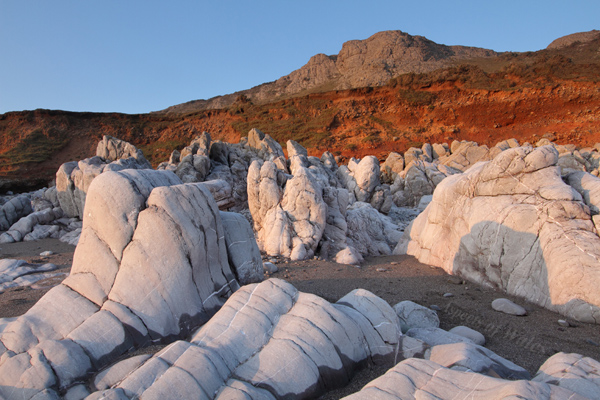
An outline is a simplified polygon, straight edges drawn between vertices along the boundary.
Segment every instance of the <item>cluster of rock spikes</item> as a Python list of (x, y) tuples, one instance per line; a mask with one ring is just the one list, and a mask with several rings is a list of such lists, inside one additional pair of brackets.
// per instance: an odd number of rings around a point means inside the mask
[[(83, 219), (82, 224), (69, 232), (80, 233), (70, 276), (51, 290), (23, 316), (0, 320), (0, 397), (25, 399), (134, 398), (309, 399), (346, 384), (357, 370), (369, 363), (389, 363), (395, 367), (348, 398), (400, 399), (424, 396), (442, 398), (600, 398), (600, 362), (584, 356), (558, 353), (548, 359), (533, 378), (527, 371), (486, 349), (480, 334), (462, 326), (449, 332), (440, 329), (436, 312), (408, 301), (392, 306), (366, 290), (355, 290), (333, 304), (276, 279), (264, 280), (261, 252), (298, 259), (318, 256), (354, 264), (367, 255), (407, 253), (456, 275), (518, 295), (580, 321), (600, 323), (598, 244), (599, 203), (598, 150), (556, 145), (544, 138), (534, 146), (509, 140), (490, 148), (468, 141), (410, 149), (403, 155), (392, 153), (382, 165), (372, 156), (340, 166), (329, 152), (318, 160), (292, 140), (288, 142), (288, 160), (277, 142), (255, 129), (237, 145), (214, 141), (205, 133), (153, 171), (139, 151), (127, 143), (106, 136), (98, 146), (98, 156), (60, 167), (56, 187), (34, 197), (60, 218)], [(1, 240), (20, 240), (48, 225), (26, 200), (17, 196), (4, 203), (2, 216), (13, 219)], [(169, 344), (156, 354), (147, 354), (151, 344)], [(405, 223), (424, 210), (405, 230)], [(53, 230), (67, 231), (64, 224)]]

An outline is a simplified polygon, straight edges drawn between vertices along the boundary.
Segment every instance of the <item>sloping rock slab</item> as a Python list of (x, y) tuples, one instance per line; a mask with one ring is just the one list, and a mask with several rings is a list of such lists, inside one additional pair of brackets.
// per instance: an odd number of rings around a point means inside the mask
[(315, 295), (298, 292), (294, 287), (282, 280), (270, 279), (262, 283), (244, 286), (233, 295), (213, 318), (193, 335), (190, 342), (180, 341), (174, 343), (147, 361), (111, 390), (94, 393), (90, 398), (115, 397), (154, 399), (166, 398), (247, 399), (313, 399), (326, 391), (346, 384), (356, 369), (366, 362), (378, 362), (394, 356), (399, 337), (397, 318), (392, 308), (383, 300), (364, 290), (355, 290), (333, 305)]
[(431, 361), (412, 358), (398, 364), (383, 375), (367, 384), (362, 390), (352, 395), (343, 398), (347, 400), (369, 400), (373, 399), (384, 400), (415, 399), (515, 399), (515, 398), (544, 400), (575, 399), (581, 400), (586, 398), (567, 389), (541, 382), (523, 381), (509, 381), (490, 377), (470, 372), (463, 372), (445, 368)]
[(561, 352), (554, 355), (546, 360), (546, 361), (540, 368), (533, 381), (553, 384), (569, 390), (591, 399), (600, 399), (600, 362), (588, 357), (584, 357), (578, 354)]

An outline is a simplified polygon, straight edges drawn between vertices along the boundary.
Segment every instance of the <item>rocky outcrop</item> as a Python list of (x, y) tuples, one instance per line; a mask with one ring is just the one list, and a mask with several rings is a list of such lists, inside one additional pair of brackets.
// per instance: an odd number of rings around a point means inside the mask
[[(27, 313), (2, 326), (0, 332), (0, 396), (30, 398), (37, 394), (49, 396), (59, 391), (64, 392), (92, 372), (97, 371), (130, 349), (160, 342), (169, 342), (187, 335), (207, 321), (239, 286), (234, 270), (239, 263), (229, 260), (226, 236), (218, 209), (212, 195), (201, 183), (184, 185), (171, 171), (130, 170), (115, 172), (107, 172), (97, 177), (90, 186), (85, 207), (85, 215), (80, 242), (75, 252), (70, 276), (40, 299)], [(234, 252), (249, 252), (249, 239)]]
[(220, 96), (207, 100), (198, 100), (173, 106), (161, 111), (168, 113), (186, 113), (206, 109), (223, 108), (229, 106), (241, 96), (256, 103), (269, 102), (283, 95), (288, 96), (308, 91), (318, 91), (325, 86), (329, 90), (334, 90), (383, 85), (396, 76), (411, 72), (419, 73), (432, 71), (450, 65), (457, 61), (475, 57), (491, 57), (497, 55), (493, 50), (461, 46), (447, 46), (438, 44), (421, 36), (415, 36), (399, 31), (382, 31), (364, 40), (352, 40), (344, 43), (338, 55), (317, 54), (310, 59), (307, 64), (274, 82), (266, 83), (251, 89), (224, 96)]
[(392, 400), (428, 397), (440, 399), (472, 398), (493, 399), (507, 398), (554, 399), (585, 399), (570, 390), (546, 383), (521, 380), (517, 381), (511, 381), (494, 378), (472, 372), (466, 372), (445, 368), (432, 361), (413, 358), (403, 361), (391, 369), (387, 373), (364, 386), (359, 392), (343, 398), (347, 400), (362, 400), (383, 398)]
[(326, 391), (345, 385), (361, 365), (393, 360), (399, 337), (396, 314), (387, 303), (365, 290), (354, 290), (333, 305), (314, 295), (298, 292), (292, 285), (277, 279), (271, 279), (262, 283), (245, 286), (236, 292), (210, 321), (192, 335), (191, 340), (175, 342), (127, 374), (113, 388), (92, 394), (90, 399), (105, 398), (161, 398), (165, 397), (231, 399), (251, 398), (256, 399), (314, 399)]
[(143, 156), (142, 152), (129, 143), (109, 136), (104, 136), (102, 141), (97, 145), (97, 156), (76, 162), (72, 161), (61, 165), (56, 175), (56, 186), (58, 201), (66, 216), (83, 218), (83, 213), (87, 191), (91, 183), (97, 176), (106, 171), (118, 171), (128, 169), (148, 169), (152, 167)]
[(12, 198), (1, 205), (0, 210), (0, 231), (6, 231), (16, 222), (22, 217), (34, 212), (31, 205), (31, 199), (25, 195), (20, 195)]
[(104, 135), (102, 140), (97, 144), (96, 156), (100, 157), (105, 160), (111, 162), (131, 158), (135, 159), (139, 165), (141, 169), (148, 169), (152, 168), (149, 162), (145, 158), (141, 150), (136, 148), (135, 146), (125, 141), (106, 135)]
[(600, 239), (592, 221), (589, 209), (578, 192), (563, 182), (561, 176), (558, 151), (552, 146), (535, 147), (518, 147), (503, 151), (492, 161), (475, 165), (463, 174), (447, 177), (436, 187), (431, 204), (412, 223), (395, 249), (396, 254), (410, 253), (424, 263), (440, 267), (449, 273), (526, 298), (532, 302), (580, 321), (600, 323), (600, 296), (596, 290), (600, 282)]
[(578, 354), (560, 352), (547, 359), (545, 363), (540, 367), (533, 381), (551, 384), (567, 389), (573, 392), (590, 399), (600, 398), (600, 362), (589, 357), (584, 357)]
[(306, 168), (301, 166), (295, 169), (296, 174), (290, 179), (285, 182), (285, 189), (280, 188), (278, 181), (282, 180), (283, 173), (279, 171), (273, 162), (267, 161), (262, 164), (255, 160), (251, 165), (248, 175), (248, 195), (250, 210), (252, 214), (258, 243), (262, 250), (272, 255), (280, 254), (295, 260), (300, 260), (312, 257), (323, 234), (325, 226), (327, 209), (322, 196), (323, 189)]

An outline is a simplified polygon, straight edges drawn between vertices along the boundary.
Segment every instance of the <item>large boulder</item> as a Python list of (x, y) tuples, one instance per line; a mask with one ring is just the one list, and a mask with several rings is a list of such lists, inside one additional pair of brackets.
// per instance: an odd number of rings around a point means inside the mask
[(271, 279), (262, 283), (244, 286), (233, 295), (209, 322), (193, 334), (190, 341), (178, 341), (163, 350), (132, 371), (119, 383), (111, 389), (92, 394), (91, 399), (106, 398), (153, 398), (274, 399), (314, 399), (327, 391), (347, 384), (357, 369), (365, 363), (379, 363), (393, 361), (400, 336), (395, 313), (385, 301), (362, 289), (354, 290), (333, 305), (315, 295), (298, 292), (292, 285), (277, 279)]
[(592, 222), (589, 208), (585, 205), (580, 194), (562, 181), (556, 148), (550, 146), (537, 147), (524, 147), (511, 148), (502, 152), (491, 162), (476, 164), (465, 173), (446, 178), (436, 188), (432, 201), (423, 213), (414, 220), (395, 250), (397, 254), (412, 254), (424, 263), (441, 267), (447, 272), (527, 299), (532, 302), (580, 321), (600, 323), (600, 293), (597, 289), (600, 283), (600, 239)]
[(267, 161), (261, 164), (257, 159), (251, 164), (248, 175), (248, 200), (254, 223), (258, 243), (262, 250), (271, 255), (283, 255), (294, 260), (301, 260), (313, 256), (325, 229), (327, 207), (323, 199), (323, 189), (306, 168), (299, 164), (295, 169), (295, 175), (285, 182), (285, 189), (280, 186), (282, 173), (273, 162)]
[[(235, 264), (229, 259), (225, 232), (217, 206), (210, 192), (200, 183), (184, 185), (171, 171), (128, 170), (104, 173), (95, 179), (89, 187), (81, 238), (75, 252), (70, 276), (40, 299), (28, 312), (2, 327), (0, 339), (0, 397), (32, 398), (35, 394), (64, 391), (92, 372), (97, 371), (132, 348), (183, 338), (207, 321), (239, 286), (234, 270)], [(253, 246), (244, 245), (237, 252)]]
[(252, 149), (258, 153), (258, 156), (264, 160), (272, 160), (279, 157), (284, 157), (283, 149), (279, 143), (273, 139), (270, 135), (266, 134), (255, 128), (249, 131), (247, 145)]

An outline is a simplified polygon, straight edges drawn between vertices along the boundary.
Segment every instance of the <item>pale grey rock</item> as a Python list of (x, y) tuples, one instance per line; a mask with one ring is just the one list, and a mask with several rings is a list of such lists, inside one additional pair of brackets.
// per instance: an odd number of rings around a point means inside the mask
[(248, 197), (249, 207), (253, 217), (257, 240), (260, 249), (271, 255), (283, 255), (294, 260), (300, 260), (312, 257), (323, 234), (325, 228), (327, 207), (323, 200), (323, 189), (307, 168), (300, 165), (296, 168), (294, 176), (285, 183), (285, 189), (281, 188), (278, 182), (278, 170), (274, 163), (268, 161), (261, 164), (255, 160), (250, 167), (248, 175)]
[(483, 346), (485, 345), (485, 339), (484, 335), (477, 331), (465, 326), (456, 326), (449, 330), (449, 332), (458, 335), (465, 337), (473, 341), (476, 345)]
[(308, 157), (308, 153), (306, 149), (294, 140), (288, 140), (287, 143), (287, 147), (288, 157), (290, 160), (295, 156), (301, 156)]
[(432, 361), (412, 358), (403, 361), (392, 368), (385, 374), (367, 384), (358, 392), (343, 398), (347, 400), (380, 399), (391, 400), (429, 398), (446, 399), (479, 398), (483, 399), (520, 398), (554, 400), (562, 399), (581, 400), (585, 398), (569, 390), (550, 384), (523, 380), (517, 381), (508, 381), (471, 372), (466, 372), (445, 368)]
[(272, 274), (278, 271), (278, 267), (274, 264), (270, 262), (264, 262), (263, 265), (263, 269), (265, 273)]
[(416, 208), (420, 211), (424, 211), (425, 209), (431, 202), (433, 198), (433, 195), (426, 195), (421, 197), (418, 204)]
[(381, 167), (381, 178), (382, 182), (387, 183), (393, 183), (397, 177), (404, 169), (404, 159), (400, 153), (394, 152), (390, 152), (384, 163)]
[(354, 265), (358, 265), (364, 260), (362, 256), (355, 248), (351, 247), (346, 247), (341, 250), (336, 254), (334, 258), (335, 262), (341, 264)]
[(555, 354), (546, 360), (546, 361), (540, 368), (532, 381), (537, 382), (541, 382), (558, 386), (569, 390), (586, 398), (593, 399), (600, 398), (600, 362), (589, 357), (585, 357), (579, 354), (559, 352)]
[(421, 197), (433, 194), (434, 189), (448, 176), (461, 173), (460, 171), (454, 168), (422, 161), (417, 161), (408, 165), (403, 173), (399, 175), (403, 179), (402, 186), (402, 191), (395, 191), (393, 199), (396, 206), (401, 207), (414, 207), (418, 205)]
[(61, 208), (55, 208), (31, 213), (20, 219), (10, 227), (8, 231), (0, 235), (0, 243), (5, 243), (20, 242), (29, 234), (28, 240), (35, 240), (47, 237), (58, 232), (59, 227), (53, 228), (37, 228), (37, 234), (30, 235), (38, 225), (46, 225), (63, 216), (63, 212)]
[(390, 218), (380, 213), (369, 204), (360, 202), (356, 202), (347, 209), (347, 237), (346, 241), (347, 245), (357, 250), (362, 255), (368, 255), (375, 256), (391, 254), (393, 248), (402, 235), (397, 226), (393, 224)]
[(402, 335), (399, 339), (399, 343), (398, 354), (396, 361), (401, 361), (399, 357), (400, 355), (403, 359), (416, 358), (424, 358), (426, 354), (430, 347), (428, 344), (423, 341), (406, 335)]
[(487, 146), (479, 146), (476, 142), (466, 141), (459, 142), (454, 140), (451, 145), (451, 155), (438, 158), (440, 163), (453, 168), (464, 172), (477, 162), (490, 160), (492, 157), (490, 150)]
[(220, 212), (220, 217), (222, 222), (225, 235), (225, 241), (230, 265), (236, 276), (238, 282), (243, 285), (262, 281), (264, 276), (262, 259), (251, 227), (248, 221), (240, 214), (228, 212)]
[(447, 368), (459, 371), (465, 371), (474, 372), (493, 377), (510, 380), (528, 380), (532, 378), (527, 370), (497, 355), (492, 351), (478, 345), (470, 343), (455, 343), (451, 344), (438, 345), (431, 348), (428, 359)]
[(82, 384), (78, 384), (69, 388), (63, 397), (64, 400), (80, 400), (86, 398), (90, 395), (90, 393), (86, 386)]
[(28, 215), (33, 212), (30, 198), (25, 195), (19, 195), (9, 200), (0, 206), (0, 231), (6, 231), (21, 218)]
[(380, 168), (378, 159), (373, 156), (367, 156), (361, 160), (353, 174), (357, 186), (354, 192), (358, 201), (367, 202), (369, 201), (375, 188), (380, 184)]
[(46, 272), (56, 270), (57, 266), (51, 263), (42, 264), (30, 264), (23, 260), (4, 259), (0, 259), (0, 293), (11, 287), (24, 286), (29, 286), (41, 279), (45, 279), (51, 276), (43, 273)]
[(59, 237), (59, 240), (72, 245), (75, 246), (77, 245), (82, 231), (82, 228), (78, 228), (70, 232), (68, 232), (63, 235)]
[(110, 161), (117, 161), (121, 159), (133, 158), (137, 161), (141, 168), (150, 169), (152, 168), (149, 162), (144, 157), (142, 151), (131, 144), (125, 141), (106, 135), (104, 135), (102, 141), (99, 142), (97, 146), (96, 155)]
[(144, 157), (141, 151), (134, 146), (127, 142), (105, 135), (97, 147), (97, 156), (76, 162), (67, 162), (60, 167), (56, 174), (56, 189), (58, 202), (66, 216), (83, 218), (83, 213), (87, 191), (92, 181), (105, 171), (119, 171), (127, 169), (151, 169), (151, 165)]
[[(230, 266), (220, 214), (212, 195), (202, 183), (183, 185), (173, 172), (146, 170), (107, 171), (93, 180), (88, 192), (81, 240), (76, 250), (70, 276), (40, 299), (28, 312), (3, 326), (0, 333), (3, 354), (0, 358), (0, 397), (10, 397), (15, 393), (28, 397), (41, 395), (51, 388), (65, 388), (107, 365), (132, 348), (163, 340), (172, 340), (186, 336), (209, 319), (239, 286)], [(128, 392), (111, 391), (109, 395), (118, 397)]]
[(190, 342), (180, 341), (174, 342), (148, 360), (107, 391), (93, 393), (90, 398), (99, 398), (99, 394), (117, 396), (121, 393), (128, 397), (153, 398), (175, 397), (184, 398), (194, 397), (223, 399), (252, 398), (263, 399), (286, 398), (308, 399), (317, 397), (326, 391), (346, 385), (356, 369), (364, 362), (378, 363), (393, 360), (399, 339), (396, 314), (386, 302), (364, 290), (357, 290), (345, 296), (337, 304), (331, 304), (316, 296), (298, 292), (292, 285), (277, 279), (270, 279), (259, 284), (247, 285), (236, 291), (212, 319), (192, 335)]
[(332, 153), (331, 154), (328, 150), (322, 154), (321, 159), (322, 164), (326, 167), (332, 171), (336, 171), (338, 167), (336, 160)]
[(266, 134), (255, 128), (254, 128), (248, 132), (248, 146), (258, 152), (259, 157), (265, 160), (272, 160), (278, 157), (284, 157), (283, 149), (279, 143), (273, 139), (270, 135)]
[(412, 328), (439, 328), (440, 321), (436, 312), (428, 308), (407, 300), (398, 303), (393, 307), (399, 318), (399, 322), (403, 333), (405, 333)]
[(588, 207), (590, 207), (590, 211), (595, 215), (600, 213), (600, 178), (594, 176), (588, 173), (582, 171), (580, 172), (575, 172), (571, 173), (566, 176), (566, 182), (578, 192), (582, 196), (583, 200)]
[(497, 311), (507, 314), (520, 316), (527, 315), (527, 311), (521, 306), (516, 304), (510, 300), (505, 298), (500, 298), (494, 300), (491, 304), (492, 308)]
[(138, 368), (152, 356), (148, 354), (139, 355), (127, 358), (108, 367), (99, 372), (93, 379), (93, 388), (97, 391), (102, 391), (110, 388), (120, 382), (133, 371)]
[(450, 154), (450, 150), (448, 145), (446, 144), (448, 143), (441, 144), (437, 144), (437, 143), (432, 145), (432, 156), (433, 160), (436, 160), (441, 158)]
[(550, 145), (536, 148), (528, 147), (511, 148), (502, 152), (492, 161), (475, 165), (463, 174), (448, 177), (437, 186), (431, 203), (405, 231), (404, 236), (393, 251), (397, 254), (412, 254), (423, 263), (440, 267), (449, 273), (459, 275), (463, 278), (502, 290), (579, 321), (600, 323), (600, 294), (597, 290), (600, 280), (600, 241), (588, 209), (579, 193), (561, 179), (557, 150)]
[(455, 334), (451, 333), (439, 328), (431, 327), (433, 328), (412, 328), (407, 331), (406, 335), (420, 340), (426, 343), (430, 346), (435, 346), (444, 344), (461, 343), (474, 343), (471, 339)]

